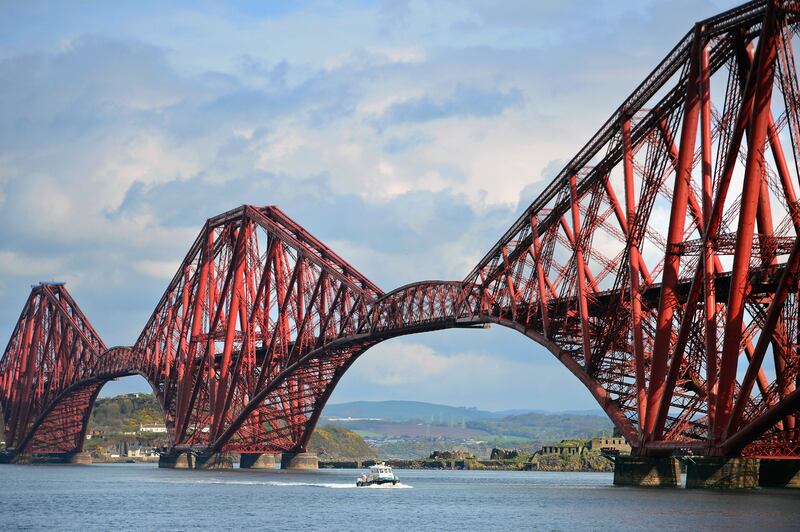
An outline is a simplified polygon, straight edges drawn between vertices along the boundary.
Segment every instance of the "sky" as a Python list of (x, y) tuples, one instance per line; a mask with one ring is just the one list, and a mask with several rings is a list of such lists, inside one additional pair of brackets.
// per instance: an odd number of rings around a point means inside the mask
[[(526, 207), (695, 22), (737, 4), (710, 0), (613, 0), (397, 1), (223, 2), (124, 1), (16, 2), (0, 1), (0, 343), (5, 346), (32, 284), (45, 280), (63, 281), (108, 345), (132, 345), (206, 218), (242, 204), (277, 205), (385, 290), (422, 279), (461, 280)], [(388, 341), (369, 350), (344, 377), (330, 401), (407, 399), (489, 409), (536, 408), (556, 410), (596, 408), (591, 395), (548, 351), (513, 331), (496, 326), (488, 330), (443, 331)], [(106, 385), (103, 395), (148, 390), (143, 378), (128, 378)]]

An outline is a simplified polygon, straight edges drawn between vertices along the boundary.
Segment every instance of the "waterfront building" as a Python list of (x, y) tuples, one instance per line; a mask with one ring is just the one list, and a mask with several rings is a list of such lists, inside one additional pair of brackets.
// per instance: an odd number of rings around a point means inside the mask
[(613, 437), (596, 437), (591, 439), (588, 446), (590, 450), (597, 451), (611, 449), (618, 451), (621, 453), (631, 453), (631, 446), (622, 436), (615, 436)]
[(139, 431), (142, 432), (158, 433), (162, 433), (167, 434), (167, 429), (165, 425), (155, 424), (141, 424)]
[(545, 455), (548, 454), (558, 454), (577, 455), (582, 453), (585, 447), (585, 446), (578, 442), (566, 440), (562, 440), (558, 445), (546, 445), (542, 447), (541, 454)]
[(126, 456), (130, 458), (136, 458), (151, 457), (156, 455), (155, 449), (150, 447), (145, 447), (139, 444), (132, 444), (127, 450)]

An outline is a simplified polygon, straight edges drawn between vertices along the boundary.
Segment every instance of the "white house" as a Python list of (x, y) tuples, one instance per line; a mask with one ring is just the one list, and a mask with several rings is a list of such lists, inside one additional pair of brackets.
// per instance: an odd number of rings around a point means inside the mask
[(167, 429), (165, 425), (151, 424), (141, 424), (139, 431), (142, 432), (158, 433), (162, 433), (167, 434)]

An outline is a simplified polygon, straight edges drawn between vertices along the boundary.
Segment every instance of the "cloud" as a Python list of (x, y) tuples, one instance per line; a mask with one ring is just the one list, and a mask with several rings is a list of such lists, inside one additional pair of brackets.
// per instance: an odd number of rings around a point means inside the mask
[[(53, 276), (62, 268), (63, 262), (56, 258), (50, 258), (44, 259), (37, 257), (36, 258), (11, 251), (0, 251), (0, 275), (7, 276), (34, 276), (38, 275)], [(49, 280), (53, 280), (52, 276)]]
[(140, 260), (133, 265), (134, 269), (139, 272), (150, 277), (164, 280), (168, 280), (172, 278), (177, 270), (179, 263), (171, 261)]
[[(335, 391), (330, 402), (344, 402), (356, 399), (369, 400), (410, 399), (456, 405), (472, 406), (480, 396), (482, 407), (497, 410), (517, 408), (537, 408), (561, 410), (573, 405), (577, 408), (595, 408), (596, 404), (588, 391), (564, 368), (552, 361), (549, 353), (543, 353), (544, 357), (530, 357), (520, 360), (512, 360), (498, 353), (466, 351), (451, 353), (440, 352), (424, 344), (411, 341), (397, 340), (381, 344), (369, 350), (355, 363), (342, 380), (342, 390)], [(497, 338), (501, 336), (493, 332), (485, 332)]]
[(458, 357), (445, 357), (437, 354), (431, 349), (425, 346), (417, 344), (392, 344), (382, 349), (381, 358), (375, 357), (370, 357), (358, 365), (357, 374), (361, 375), (367, 382), (377, 385), (395, 386), (416, 383), (436, 377), (440, 377), (452, 369), (453, 365), (458, 362)]
[(428, 97), (415, 98), (391, 105), (381, 116), (378, 122), (382, 127), (391, 124), (414, 122), (424, 122), (451, 117), (486, 117), (500, 114), (509, 108), (516, 107), (522, 104), (524, 100), (522, 93), (519, 89), (512, 89), (507, 91), (493, 90), (482, 90), (472, 87), (458, 86), (451, 95), (443, 99), (436, 99)]

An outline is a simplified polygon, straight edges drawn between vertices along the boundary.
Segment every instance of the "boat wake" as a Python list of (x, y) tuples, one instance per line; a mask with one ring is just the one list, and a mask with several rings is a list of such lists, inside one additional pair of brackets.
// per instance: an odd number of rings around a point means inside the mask
[(406, 484), (398, 483), (394, 485), (387, 483), (384, 484), (374, 484), (369, 486), (365, 486), (359, 489), (409, 489), (414, 487)]
[(413, 487), (409, 485), (400, 483), (396, 485), (387, 484), (367, 486), (363, 488), (359, 488), (353, 483), (325, 483), (303, 482), (279, 481), (240, 480), (226, 479), (198, 479), (190, 480), (159, 480), (154, 482), (182, 484), (193, 484), (256, 485), (268, 486), (289, 487), (297, 486), (334, 489), (409, 489)]

